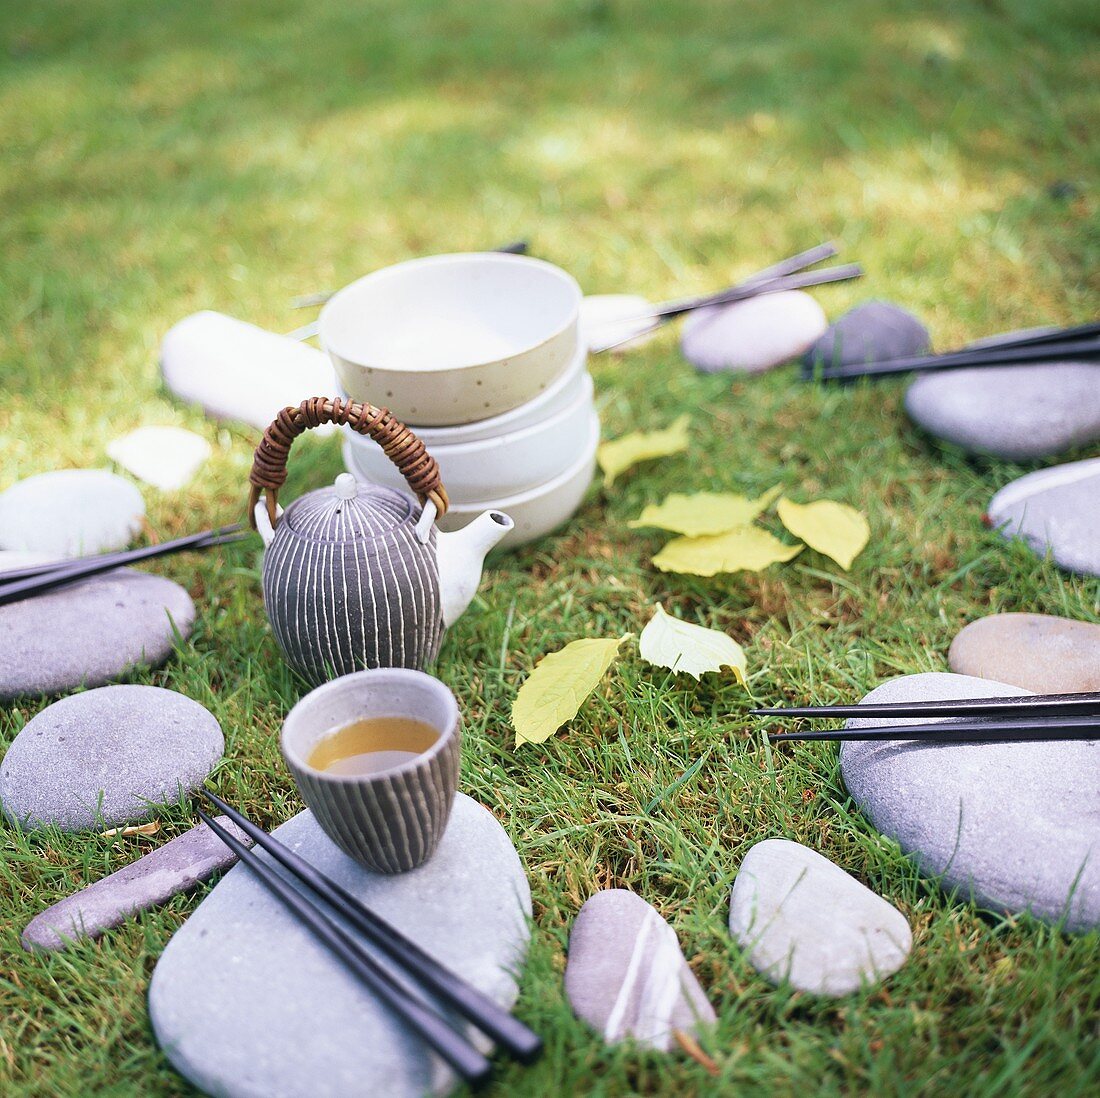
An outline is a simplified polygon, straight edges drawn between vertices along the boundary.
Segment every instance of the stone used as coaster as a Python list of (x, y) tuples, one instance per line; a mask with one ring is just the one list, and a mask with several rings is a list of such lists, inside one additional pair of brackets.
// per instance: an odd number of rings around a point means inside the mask
[(928, 330), (916, 316), (900, 306), (884, 301), (869, 301), (848, 310), (824, 332), (802, 356), (802, 362), (808, 366), (830, 368), (839, 366), (856, 365), (921, 355), (929, 351), (931, 344)]
[(615, 343), (614, 350), (624, 351), (644, 344), (654, 337), (656, 329), (653, 319), (637, 319), (654, 306), (645, 298), (637, 295), (621, 294), (606, 294), (602, 295), (586, 295), (581, 302), (579, 320), (581, 338), (593, 352)]
[[(20, 938), (26, 950), (61, 950), (81, 939), (94, 939), (140, 912), (159, 906), (236, 862), (236, 856), (203, 822), (146, 854), (130, 864), (46, 909), (29, 922)], [(216, 820), (247, 847), (253, 841), (223, 815)]]
[(796, 842), (775, 838), (756, 843), (744, 858), (732, 890), (729, 929), (755, 969), (775, 985), (786, 981), (799, 990), (825, 996), (843, 996), (875, 983), (899, 969), (909, 954), (912, 938), (907, 920), (896, 908), (820, 854)]
[(29, 721), (12, 742), (0, 766), (0, 804), (8, 818), (31, 830), (52, 824), (64, 831), (122, 826), (147, 816), (153, 808), (172, 802), (204, 782), (225, 748), (219, 722), (202, 705), (174, 691), (145, 685), (114, 685), (76, 694), (53, 703)]
[(191, 634), (196, 609), (186, 589), (163, 577), (128, 569), (119, 569), (37, 596), (0, 607), (0, 700), (26, 695), (44, 695), (110, 683), (139, 666), (159, 667), (171, 654), (178, 636), (183, 641)]
[(824, 311), (814, 298), (802, 291), (784, 291), (760, 295), (742, 302), (699, 309), (689, 315), (684, 323), (681, 339), (681, 351), (693, 365), (705, 372), (732, 371), (762, 372), (797, 358), (826, 331), (827, 323)]
[(1055, 563), (1066, 570), (1091, 575), (1100, 575), (1100, 457), (1062, 465), (1028, 474), (1008, 484), (993, 497), (988, 508), (989, 521), (1007, 538), (1021, 537), (1042, 557), (1049, 551)]
[(24, 551), (58, 559), (97, 554), (124, 548), (142, 528), (146, 508), (140, 492), (131, 482), (105, 470), (59, 470), (30, 477), (18, 482), (0, 494), (0, 549)]
[(1002, 613), (979, 619), (963, 628), (952, 643), (949, 653), (949, 664), (953, 672), (1010, 684), (1038, 693), (1058, 693), (1100, 691), (1100, 625), (1060, 617), (1026, 613)]
[[(231, 1098), (261, 1095), (376, 1095), (388, 1098), (417, 1098), (448, 1093), (457, 1086), (456, 1074), (384, 1006), (258, 882), (245, 865), (238, 865), (219, 882), (170, 941), (155, 968), (149, 990), (149, 1011), (157, 1039), (172, 1064), (203, 1092)], [(513, 1006), (529, 936), (530, 892), (521, 862), (505, 832), (486, 809), (459, 793), (443, 839), (432, 858), (416, 870), (394, 875), (376, 874), (359, 867), (326, 837), (307, 810), (275, 830), (274, 836), (350, 892), (441, 961), (506, 1008)], [(485, 1050), (488, 1042), (468, 1028), (469, 1037)]]
[(969, 451), (1016, 462), (1052, 456), (1074, 447), (1100, 440), (1100, 364), (1056, 362), (1025, 365), (934, 371), (917, 378), (907, 390), (905, 408), (915, 423), (933, 436)]
[(171, 426), (145, 426), (137, 429), (107, 444), (107, 453), (110, 458), (136, 477), (162, 490), (169, 491), (181, 488), (190, 482), (211, 454), (211, 447), (205, 439), (191, 431)]
[[(296, 405), (308, 397), (341, 395), (331, 364), (326, 354), (305, 344), (210, 310), (193, 314), (171, 327), (161, 345), (161, 371), (166, 386), (185, 402), (200, 405), (208, 415), (220, 420), (241, 421), (263, 431), (285, 405)], [(323, 425), (310, 433), (323, 435), (336, 429), (331, 425)]]
[[(1029, 912), (1048, 923), (1061, 922), (1068, 931), (1086, 931), (1100, 924), (1100, 745), (1095, 741), (941, 744), (915, 741), (844, 741), (840, 757), (843, 778), (851, 796), (879, 831), (896, 840), (922, 873), (984, 908), (1011, 913)], [(893, 679), (869, 693), (864, 702), (896, 702), (1023, 695), (1030, 692), (1003, 683), (956, 674), (926, 673)], [(882, 725), (882, 719), (859, 719), (851, 726)]]
[(715, 1022), (716, 1015), (685, 959), (674, 931), (649, 904), (628, 890), (614, 889), (597, 893), (583, 905), (570, 934), (565, 989), (574, 1013), (598, 1031), (608, 1045), (630, 1039), (650, 1048), (668, 1052), (675, 1044), (675, 1029), (690, 1034)]

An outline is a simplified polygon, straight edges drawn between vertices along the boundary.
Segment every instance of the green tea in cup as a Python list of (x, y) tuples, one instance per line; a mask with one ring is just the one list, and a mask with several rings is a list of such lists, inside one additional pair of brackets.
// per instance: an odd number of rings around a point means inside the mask
[(344, 776), (368, 776), (394, 769), (412, 761), (439, 740), (439, 731), (428, 723), (409, 717), (375, 717), (357, 720), (320, 739), (309, 754), (307, 764), (315, 769), (330, 774)]

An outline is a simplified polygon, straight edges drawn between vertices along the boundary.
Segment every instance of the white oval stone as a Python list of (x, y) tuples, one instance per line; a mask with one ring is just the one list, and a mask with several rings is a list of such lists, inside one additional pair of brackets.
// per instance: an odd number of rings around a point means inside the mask
[(593, 352), (609, 349), (623, 351), (642, 345), (651, 339), (656, 329), (654, 320), (643, 316), (653, 306), (647, 299), (638, 295), (622, 294), (585, 295), (580, 306), (579, 323), (581, 338)]
[(167, 491), (179, 489), (191, 481), (210, 455), (211, 447), (204, 438), (186, 429), (170, 426), (145, 426), (137, 429), (109, 443), (106, 449), (110, 458), (133, 475), (159, 489)]

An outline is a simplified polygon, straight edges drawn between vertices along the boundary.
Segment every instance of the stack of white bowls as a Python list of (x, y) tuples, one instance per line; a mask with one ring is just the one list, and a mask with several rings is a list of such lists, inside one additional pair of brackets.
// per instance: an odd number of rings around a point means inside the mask
[[(386, 407), (415, 431), (437, 462), (452, 504), (440, 526), (456, 530), (487, 509), (505, 511), (516, 525), (502, 544), (516, 546), (542, 537), (571, 518), (592, 481), (600, 427), (578, 325), (581, 291), (572, 277), (553, 265), (524, 256), (494, 253), (470, 253), (413, 260), (372, 273), (336, 293), (321, 313), (321, 339), (346, 396)], [(374, 441), (348, 430), (344, 446), (346, 468), (362, 480), (404, 489), (402, 477)]]

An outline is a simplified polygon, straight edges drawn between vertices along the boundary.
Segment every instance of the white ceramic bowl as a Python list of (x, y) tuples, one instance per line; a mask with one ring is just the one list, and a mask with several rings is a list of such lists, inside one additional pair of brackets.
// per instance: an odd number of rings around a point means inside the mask
[(568, 521), (578, 509), (593, 479), (599, 436), (598, 418), (593, 414), (590, 425), (591, 435), (583, 453), (573, 465), (552, 481), (514, 496), (493, 501), (452, 505), (439, 526), (448, 531), (462, 528), (486, 509), (503, 510), (513, 521), (514, 527), (498, 545), (498, 549), (516, 548), (544, 537)]
[(526, 256), (496, 253), (469, 253), (415, 259), (371, 273), (337, 292), (324, 307), (320, 319), (321, 341), (345, 390), (352, 398), (384, 405), (409, 425), (426, 424), (435, 427), (474, 422), (505, 413), (535, 398), (573, 362), (578, 344), (578, 319), (581, 291), (573, 278), (558, 267)]
[[(438, 463), (443, 482), (452, 501), (459, 504), (472, 500), (514, 495), (552, 480), (575, 462), (588, 443), (593, 406), (593, 389), (590, 375), (584, 374), (585, 383), (570, 404), (540, 423), (493, 438), (452, 445), (433, 444), (428, 450)], [(348, 453), (345, 464), (354, 463), (368, 482), (400, 488), (406, 487), (403, 477), (378, 444), (366, 437), (349, 430), (347, 434)]]

